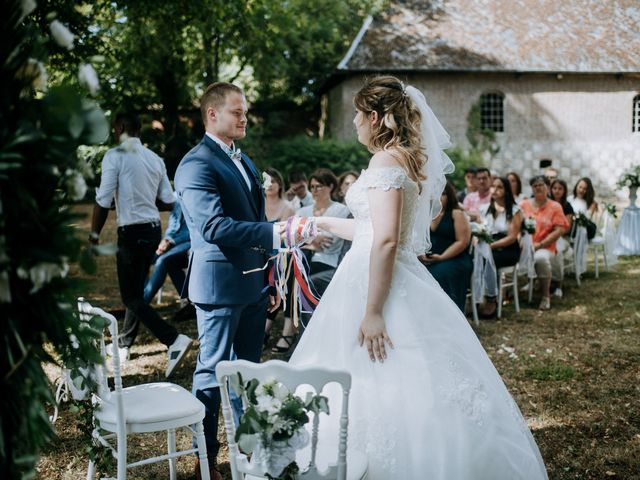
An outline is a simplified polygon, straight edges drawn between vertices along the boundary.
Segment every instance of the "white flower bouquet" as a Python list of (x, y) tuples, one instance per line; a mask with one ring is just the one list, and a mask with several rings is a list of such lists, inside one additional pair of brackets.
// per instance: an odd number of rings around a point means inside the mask
[(305, 400), (295, 395), (284, 385), (274, 379), (261, 384), (255, 378), (245, 383), (239, 372), (230, 378), (231, 384), (238, 396), (243, 398), (246, 409), (240, 420), (236, 433), (236, 440), (240, 449), (247, 454), (251, 454), (251, 464), (262, 468), (265, 476), (270, 479), (291, 480), (297, 478), (299, 469), (295, 461), (296, 450), (306, 447), (309, 441), (309, 433), (303, 428), (309, 421), (308, 412), (321, 413), (329, 413), (327, 398), (323, 396), (309, 393)]
[(636, 188), (640, 187), (640, 165), (638, 165), (629, 169), (622, 174), (617, 184), (620, 188), (627, 187), (632, 188)]
[(480, 241), (489, 244), (493, 243), (493, 238), (491, 233), (485, 224), (483, 224), (472, 222), (471, 227), (472, 236), (476, 237)]
[(535, 218), (531, 217), (527, 217), (524, 221), (523, 227), (526, 232), (532, 235), (535, 233), (536, 229), (536, 222)]

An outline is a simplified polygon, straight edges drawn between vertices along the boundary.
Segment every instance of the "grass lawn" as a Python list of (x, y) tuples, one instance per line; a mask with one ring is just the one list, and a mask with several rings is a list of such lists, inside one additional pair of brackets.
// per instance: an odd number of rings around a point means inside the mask
[[(543, 313), (522, 301), (520, 314), (516, 315), (512, 305), (507, 305), (501, 321), (482, 321), (475, 331), (526, 418), (539, 445), (551, 479), (640, 479), (640, 257), (622, 257), (615, 268), (594, 279), (592, 264), (580, 288), (571, 278), (565, 282), (565, 298), (553, 301), (552, 311)], [(39, 463), (37, 479), (85, 479), (87, 461), (84, 442), (79, 433), (77, 419), (64, 403), (55, 427), (59, 437), (43, 454)], [(163, 381), (166, 364), (166, 348), (143, 327), (124, 371), (123, 379), (125, 386), (143, 382)], [(74, 269), (71, 274), (87, 280), (82, 292), (94, 305), (120, 313), (122, 309), (115, 276), (115, 257), (98, 258), (99, 270), (95, 277), (89, 277)], [(167, 441), (163, 435), (129, 437), (130, 461), (144, 451), (162, 452)], [(169, 478), (167, 464), (163, 463), (131, 470), (128, 478), (137, 479)], [(162, 304), (156, 306), (163, 318), (169, 318), (179, 307), (175, 290), (167, 282)], [(196, 353), (192, 351), (172, 381), (190, 389)], [(192, 479), (194, 459), (183, 457), (178, 460), (178, 479)], [(111, 217), (101, 238), (106, 242), (115, 241), (115, 219)], [(180, 332), (197, 338), (195, 321), (176, 324)], [(218, 459), (226, 480), (230, 478), (224, 446)], [(190, 437), (178, 434), (178, 448), (186, 448), (190, 443)], [(59, 367), (46, 365), (47, 372), (53, 380), (59, 373)], [(88, 218), (77, 226), (88, 234)], [(80, 206), (79, 210), (89, 213), (91, 206)], [(275, 337), (280, 325), (276, 324), (271, 334)]]

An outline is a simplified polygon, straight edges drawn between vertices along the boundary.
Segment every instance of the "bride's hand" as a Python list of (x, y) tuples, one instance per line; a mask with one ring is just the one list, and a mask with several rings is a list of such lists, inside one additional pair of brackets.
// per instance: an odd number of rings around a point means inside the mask
[(394, 348), (393, 344), (386, 331), (384, 320), (381, 314), (375, 314), (367, 313), (361, 323), (358, 334), (358, 341), (360, 346), (366, 345), (369, 355), (371, 360), (375, 362), (376, 360), (382, 363), (387, 357), (385, 342), (390, 348)]

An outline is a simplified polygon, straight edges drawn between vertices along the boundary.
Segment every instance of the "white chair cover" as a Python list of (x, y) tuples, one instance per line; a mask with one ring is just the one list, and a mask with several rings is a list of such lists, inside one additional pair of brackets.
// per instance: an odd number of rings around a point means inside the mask
[(533, 244), (532, 235), (525, 233), (521, 239), (521, 252), (518, 267), (518, 275), (526, 275), (530, 279), (536, 278), (535, 265), (535, 261), (534, 257), (535, 251)]
[(578, 276), (586, 272), (587, 268), (587, 256), (588, 240), (586, 227), (582, 226), (577, 226), (576, 232), (573, 245), (574, 245), (575, 259), (576, 259), (574, 268)]
[(610, 267), (615, 266), (618, 260), (618, 256), (615, 251), (617, 232), (614, 218), (606, 209), (603, 215), (603, 220), (602, 235), (604, 239), (604, 247), (607, 264)]
[[(474, 254), (474, 260), (472, 280), (473, 284), (473, 292), (476, 297), (483, 295), (491, 297), (497, 296), (497, 273), (490, 246), (485, 241), (479, 241), (475, 247)], [(479, 303), (480, 298), (474, 298), (473, 301)]]

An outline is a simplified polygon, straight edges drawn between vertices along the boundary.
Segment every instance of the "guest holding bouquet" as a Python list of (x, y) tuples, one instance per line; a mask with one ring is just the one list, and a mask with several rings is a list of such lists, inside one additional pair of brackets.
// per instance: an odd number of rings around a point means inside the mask
[[(503, 177), (498, 177), (493, 182), (491, 189), (491, 200), (489, 204), (481, 207), (481, 221), (486, 227), (492, 238), (490, 245), (495, 265), (497, 271), (501, 268), (514, 265), (518, 262), (520, 255), (520, 249), (518, 241), (523, 220), (523, 216), (515, 202), (509, 180)], [(493, 317), (496, 312), (496, 297), (485, 297), (485, 305), (481, 313), (484, 317)]]
[(521, 210), (526, 218), (532, 217), (535, 221), (536, 230), (533, 236), (535, 267), (540, 286), (541, 300), (539, 308), (543, 310), (551, 309), (550, 294), (550, 287), (552, 271), (561, 272), (562, 266), (562, 258), (557, 255), (556, 241), (570, 228), (568, 222), (559, 203), (549, 198), (549, 179), (543, 175), (537, 175), (529, 181), (533, 191), (533, 198), (524, 200), (520, 205)]

